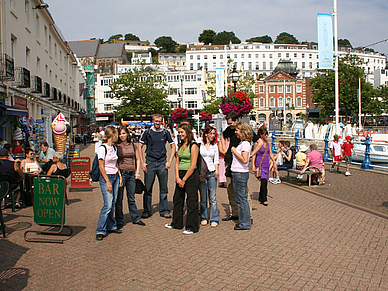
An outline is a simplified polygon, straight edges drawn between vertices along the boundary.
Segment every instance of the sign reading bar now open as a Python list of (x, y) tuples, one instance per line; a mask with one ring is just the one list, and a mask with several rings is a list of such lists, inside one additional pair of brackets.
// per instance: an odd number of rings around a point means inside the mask
[[(62, 216), (64, 216), (63, 209), (64, 209), (64, 201), (65, 185), (63, 179), (49, 178), (43, 178), (35, 177), (34, 180), (34, 202), (33, 206), (34, 210), (34, 219), (35, 223), (40, 224), (55, 224), (60, 225), (62, 222)], [(65, 223), (64, 217), (63, 218), (63, 223)]]

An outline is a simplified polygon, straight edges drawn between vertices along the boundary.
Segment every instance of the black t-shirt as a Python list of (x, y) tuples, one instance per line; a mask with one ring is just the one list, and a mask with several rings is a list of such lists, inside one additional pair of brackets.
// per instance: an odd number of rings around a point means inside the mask
[(227, 164), (231, 164), (232, 160), (232, 155), (231, 150), (232, 146), (237, 147), (241, 141), (237, 136), (235, 132), (235, 129), (231, 129), (230, 127), (227, 127), (223, 133), (223, 137), (226, 139), (230, 138), (230, 144), (228, 149), (225, 155), (225, 157), (224, 159)]

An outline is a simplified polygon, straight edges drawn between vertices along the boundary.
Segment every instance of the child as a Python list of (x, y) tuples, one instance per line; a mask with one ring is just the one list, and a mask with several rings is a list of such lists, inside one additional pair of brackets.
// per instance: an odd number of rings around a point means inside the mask
[(346, 163), (347, 169), (345, 173), (345, 176), (350, 176), (351, 174), (349, 170), (351, 161), (352, 161), (352, 149), (354, 153), (357, 157), (357, 154), (354, 149), (354, 145), (351, 142), (352, 139), (354, 139), (350, 136), (346, 136), (345, 139), (346, 139), (345, 143), (341, 146), (343, 150), (344, 159)]
[(332, 142), (329, 147), (333, 157), (333, 163), (330, 169), (330, 172), (334, 172), (334, 166), (337, 165), (337, 173), (341, 172), (339, 170), (340, 161), (341, 163), (342, 159), (342, 153), (341, 146), (338, 141), (340, 138), (340, 136), (336, 134), (334, 135), (334, 139)]
[[(296, 157), (296, 169), (298, 170), (302, 170), (304, 167), (306, 163), (306, 152), (308, 149), (309, 148), (305, 145), (301, 145), (298, 152), (295, 157)], [(297, 177), (297, 179), (302, 179), (303, 177), (303, 175), (298, 174)]]

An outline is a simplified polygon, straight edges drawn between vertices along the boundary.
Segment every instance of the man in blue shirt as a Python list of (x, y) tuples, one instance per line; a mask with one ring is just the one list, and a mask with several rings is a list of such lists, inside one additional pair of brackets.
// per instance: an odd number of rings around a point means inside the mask
[[(147, 218), (152, 216), (152, 190), (156, 175), (159, 181), (160, 196), (159, 205), (159, 212), (162, 217), (171, 218), (171, 214), (168, 208), (167, 193), (168, 195), (168, 188), (167, 184), (168, 180), (168, 170), (171, 166), (172, 160), (176, 151), (176, 146), (169, 131), (161, 128), (162, 122), (162, 116), (159, 114), (153, 114), (153, 125), (149, 130), (144, 131), (140, 139), (139, 150), (140, 163), (145, 174), (145, 184), (146, 190), (143, 196), (143, 211), (142, 218)], [(166, 141), (171, 145), (171, 153), (169, 159), (167, 159)], [(146, 145), (146, 156), (144, 162), (143, 152), (142, 150), (144, 145)]]

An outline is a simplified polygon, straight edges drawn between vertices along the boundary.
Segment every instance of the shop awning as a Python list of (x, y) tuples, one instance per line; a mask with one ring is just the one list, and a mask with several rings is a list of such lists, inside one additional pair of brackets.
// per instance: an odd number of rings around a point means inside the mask
[(10, 106), (2, 104), (0, 104), (0, 108), (6, 110), (6, 113), (9, 115), (14, 115), (27, 116), (28, 114), (28, 110), (25, 110)]

